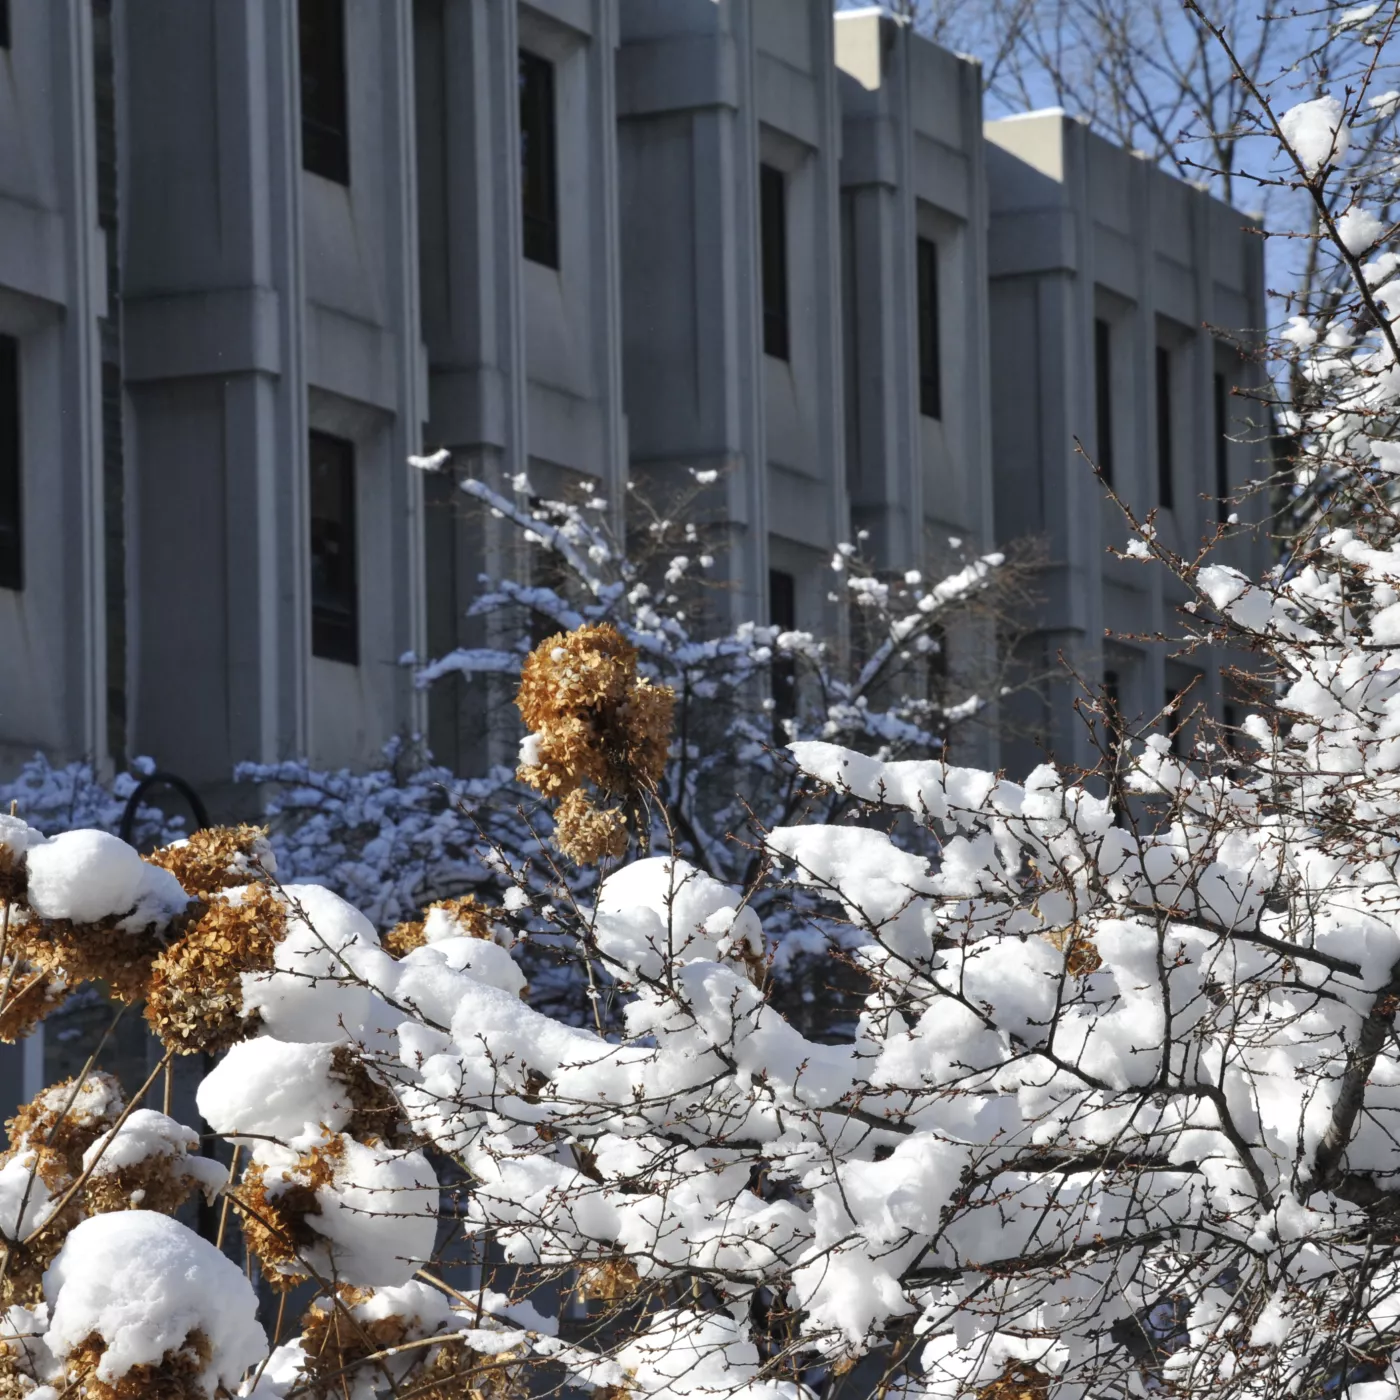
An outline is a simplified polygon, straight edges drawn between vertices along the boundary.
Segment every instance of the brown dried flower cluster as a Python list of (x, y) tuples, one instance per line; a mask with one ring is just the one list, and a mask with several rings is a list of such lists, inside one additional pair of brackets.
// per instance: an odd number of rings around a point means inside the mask
[(243, 1013), (242, 974), (271, 968), (275, 947), (287, 931), (286, 907), (269, 887), (255, 884), (247, 887), (237, 901), (225, 895), (213, 895), (196, 921), (155, 959), (147, 992), (146, 1019), (165, 1047), (181, 1053), (216, 1053), (251, 1034), (255, 1021)]
[(122, 926), (124, 916), (115, 915), (88, 925), (67, 920), (38, 919), (27, 911), (11, 923), (6, 949), (53, 978), (61, 978), (71, 987), (87, 981), (104, 981), (113, 997), (129, 1005), (142, 1000), (152, 967), (170, 936), (178, 936), (181, 928), (200, 908), (192, 903), (189, 914), (162, 928), (154, 924), (138, 930)]
[(146, 858), (150, 863), (171, 872), (190, 896), (205, 898), (222, 890), (247, 884), (271, 870), (271, 848), (264, 829), (249, 825), (240, 826), (207, 828), (190, 835), (188, 839), (157, 850)]
[(71, 1078), (46, 1088), (5, 1123), (10, 1146), (0, 1163), (10, 1160), (15, 1154), (32, 1150), (39, 1155), (39, 1173), (52, 1191), (71, 1183), (81, 1173), (84, 1153), (115, 1125), (126, 1105), (119, 1082), (113, 1075), (100, 1071), (88, 1073), (81, 1083)]
[[(674, 692), (637, 675), (637, 652), (610, 624), (595, 624), (544, 639), (525, 661), (516, 703), (534, 739), (533, 762), (520, 765), (518, 778), (548, 797), (566, 800), (559, 810), (556, 843), (573, 859), (584, 863), (625, 852), (626, 818), (663, 776), (671, 732)], [(604, 800), (601, 805), (589, 792), (590, 787)]]
[[(359, 1369), (384, 1370), (384, 1362), (370, 1360), (392, 1349), (429, 1338), (419, 1319), (396, 1314), (369, 1320), (355, 1315), (354, 1310), (375, 1296), (368, 1290), (342, 1286), (334, 1299), (320, 1298), (312, 1304), (302, 1319), (301, 1345), (306, 1356), (305, 1373), (310, 1383), (307, 1395), (315, 1400), (336, 1400), (351, 1392), (358, 1394), (353, 1375)], [(399, 1352), (393, 1372), (399, 1391), (418, 1400), (458, 1400), (467, 1395), (476, 1400), (500, 1400), (523, 1394), (513, 1352), (486, 1358), (466, 1346), (454, 1334), (442, 1334), (441, 1344)]]
[(62, 973), (52, 973), (31, 963), (23, 958), (5, 960), (0, 966), (0, 1042), (13, 1043), (23, 1038), (65, 1001), (72, 990)]
[(384, 1144), (395, 1147), (407, 1147), (412, 1140), (405, 1123), (402, 1108), (389, 1087), (373, 1076), (362, 1057), (351, 1046), (339, 1045), (332, 1052), (331, 1076), (345, 1084), (351, 1106), (351, 1117), (344, 1130), (347, 1135), (366, 1145)]
[(381, 942), (383, 948), (394, 958), (400, 959), (416, 949), (426, 945), (426, 938), (422, 921), (406, 921), (400, 923), (383, 935)]
[(628, 830), (624, 813), (618, 809), (595, 807), (583, 790), (577, 788), (561, 802), (555, 813), (554, 843), (564, 855), (578, 864), (595, 864), (607, 857), (618, 859), (625, 855), (628, 842)]
[(276, 1180), (270, 1193), (264, 1166), (256, 1162), (249, 1164), (233, 1201), (241, 1216), (246, 1245), (258, 1262), (270, 1287), (283, 1293), (310, 1278), (300, 1257), (322, 1239), (307, 1218), (322, 1213), (316, 1192), (332, 1183), (344, 1155), (344, 1140), (338, 1135), (300, 1155), (289, 1180)]
[(612, 1303), (631, 1297), (641, 1287), (641, 1280), (635, 1265), (630, 1259), (620, 1256), (589, 1264), (580, 1271), (577, 1289), (579, 1297), (585, 1301), (596, 1300)]
[(424, 920), (399, 923), (382, 938), (382, 946), (394, 957), (401, 958), (427, 942), (426, 927), (427, 919), (437, 910), (451, 920), (457, 935), (493, 942), (496, 937), (494, 922), (497, 912), (471, 895), (458, 898), (439, 901), (426, 907)]
[(82, 1192), (89, 1216), (138, 1209), (174, 1216), (202, 1184), (189, 1169), (183, 1156), (171, 1153), (155, 1153), (138, 1162), (112, 1170), (97, 1170), (90, 1174)]
[(400, 1345), (412, 1336), (411, 1320), (396, 1315), (365, 1321), (355, 1318), (349, 1310), (373, 1297), (370, 1291), (346, 1286), (340, 1289), (336, 1299), (322, 1298), (314, 1301), (302, 1318), (300, 1342), (305, 1353), (304, 1373), (309, 1383), (308, 1395), (316, 1400), (327, 1400), (347, 1393), (353, 1385), (353, 1372), (371, 1356), (388, 1348)]
[(514, 1351), (487, 1354), (479, 1353), (458, 1340), (449, 1339), (433, 1351), (419, 1373), (414, 1376), (416, 1384), (411, 1394), (424, 1400), (460, 1400), (464, 1395), (481, 1400), (519, 1400), (528, 1393), (524, 1367), (519, 1364), (519, 1353)]
[[(29, 1400), (45, 1378), (38, 1376), (24, 1345), (22, 1337), (11, 1332), (8, 1340), (0, 1338), (0, 1400)], [(42, 1329), (36, 1329), (36, 1337)]]
[(1076, 978), (1086, 977), (1098, 970), (1102, 962), (1096, 946), (1082, 931), (1076, 922), (1065, 927), (1052, 930), (1045, 934), (1046, 939), (1056, 948), (1065, 954), (1066, 969), (1070, 976)]
[[(4, 911), (4, 968), (0, 970), (0, 1040), (12, 1041), (30, 1032), (71, 990), (86, 981), (101, 981), (115, 998), (129, 1005), (154, 999), (161, 1009), (147, 1016), (166, 1044), (183, 1051), (222, 1049), (246, 1029), (235, 1008), (241, 1004), (240, 972), (270, 965), (271, 949), (285, 924), (285, 915), (270, 913), (274, 899), (264, 886), (255, 886), (238, 913), (219, 892), (251, 881), (269, 865), (271, 852), (264, 832), (254, 826), (206, 829), (145, 859), (174, 875), (191, 899), (184, 911), (173, 920), (132, 929), (130, 914), (116, 914), (92, 924), (40, 918), (20, 902), (26, 890), (26, 863), (7, 846), (0, 845), (0, 900), (11, 901)], [(233, 1013), (228, 1006), (230, 992), (236, 993)], [(237, 1035), (228, 1028), (236, 1020)]]
[(84, 1400), (207, 1400), (208, 1392), (200, 1379), (212, 1356), (211, 1343), (203, 1332), (197, 1329), (189, 1334), (181, 1347), (167, 1352), (159, 1363), (133, 1366), (115, 1385), (100, 1380), (96, 1372), (107, 1346), (98, 1334), (91, 1335), (69, 1357), (66, 1368), (69, 1384), (63, 1395)]
[(80, 1084), (72, 1078), (48, 1087), (5, 1123), (10, 1148), (0, 1157), (0, 1167), (21, 1156), (33, 1155), (32, 1171), (52, 1200), (60, 1200), (72, 1191), (71, 1197), (27, 1241), (0, 1241), (4, 1272), (0, 1285), (0, 1308), (17, 1304), (34, 1305), (42, 1299), (42, 1277), (69, 1233), (87, 1214), (81, 1192), (72, 1189), (82, 1176), (84, 1153), (119, 1119), (125, 1104), (116, 1078), (101, 1072), (87, 1075)]
[(529, 730), (538, 737), (537, 763), (521, 768), (520, 778), (550, 796), (562, 796), (589, 781), (608, 796), (622, 796), (642, 784), (655, 784), (663, 773), (670, 734), (674, 694), (669, 688), (655, 686), (637, 674), (637, 652), (611, 625), (599, 623), (545, 639), (525, 661), (516, 703)]
[(1045, 1400), (1049, 1392), (1049, 1378), (1032, 1367), (1018, 1362), (1008, 1364), (1001, 1377), (981, 1387), (975, 1392), (976, 1400)]

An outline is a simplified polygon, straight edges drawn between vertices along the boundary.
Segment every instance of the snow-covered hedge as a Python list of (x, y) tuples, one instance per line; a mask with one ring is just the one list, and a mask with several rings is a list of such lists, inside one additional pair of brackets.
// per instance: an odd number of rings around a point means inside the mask
[[(93, 829), (48, 837), (14, 817), (1, 821), (8, 1031), (18, 1033), (78, 979), (99, 978), (143, 1013), (168, 1055), (222, 1054), (198, 1089), (199, 1114), (236, 1153), (232, 1174), (196, 1153), (197, 1136), (99, 1073), (47, 1089), (14, 1120), (0, 1178), (7, 1338), (0, 1374), (15, 1394), (253, 1396), (505, 1393), (556, 1383), (632, 1397), (740, 1391), (794, 1400), (861, 1365), (923, 1396), (1132, 1394), (1147, 1388), (1320, 1395), (1359, 1355), (1384, 1373), (1400, 1291), (1400, 1250), (1387, 1223), (1400, 1062), (1393, 1026), (1400, 980), (1400, 849), (1383, 824), (1393, 800), (1395, 690), (1385, 634), (1400, 554), (1334, 535), (1309, 571), (1259, 585), (1213, 565), (1189, 573), (1203, 632), (1252, 641), (1293, 668), (1273, 724), (1250, 718), (1251, 759), (1204, 749), (1189, 763), (1156, 737), (1123, 755), (1117, 783), (1137, 798), (1131, 822), (1115, 820), (1115, 801), (1046, 766), (1022, 784), (938, 759), (891, 760), (820, 740), (793, 741), (790, 761), (842, 805), (761, 834), (776, 885), (848, 922), (865, 996), (849, 1034), (805, 1035), (769, 1000), (764, 922), (742, 893), (672, 853), (606, 857), (594, 900), (543, 902), (533, 882), (504, 864), (501, 902), (448, 901), (381, 936), (368, 916), (323, 886), (280, 881), (272, 848), (254, 827), (203, 833), (145, 858)], [(601, 745), (632, 680), (606, 680), (628, 647), (593, 630), (541, 643), (537, 664), (572, 668), (538, 705), (536, 734), (584, 715)], [(541, 922), (575, 946), (594, 998), (589, 1026), (533, 1009), (512, 949)], [(274, 1290), (312, 1299), (268, 1336), (247, 1276), (175, 1216), (202, 1189), (228, 1203), (225, 1239)], [(658, 772), (606, 749), (631, 777), (568, 749), (599, 803)], [(566, 761), (566, 751), (540, 743), (531, 766)]]

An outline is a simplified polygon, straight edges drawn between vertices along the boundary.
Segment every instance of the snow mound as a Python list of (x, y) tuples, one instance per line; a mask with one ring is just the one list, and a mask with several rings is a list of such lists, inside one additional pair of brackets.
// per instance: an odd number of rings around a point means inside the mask
[(1311, 174), (1342, 155), (1347, 149), (1349, 136), (1343, 104), (1330, 94), (1295, 105), (1280, 118), (1279, 125), (1284, 137), (1306, 171)]
[(762, 931), (757, 915), (748, 907), (740, 908), (739, 894), (682, 859), (667, 857), (641, 859), (607, 876), (600, 889), (597, 904), (597, 942), (604, 955), (645, 978), (659, 977), (667, 960), (716, 960), (744, 946), (756, 955), (763, 951)]
[(233, 1391), (245, 1371), (267, 1353), (266, 1339), (256, 1320), (257, 1295), (241, 1270), (212, 1245), (172, 1218), (140, 1210), (96, 1216), (78, 1224), (43, 1279), (53, 1316), (45, 1340), (56, 1358), (63, 1360), (95, 1334), (105, 1345), (96, 1373), (99, 1380), (113, 1386), (137, 1366), (157, 1366), (168, 1353), (177, 1352), (198, 1332), (208, 1345), (208, 1359), (198, 1382), (210, 1398), (220, 1386)]
[(83, 1158), (83, 1171), (97, 1177), (109, 1175), (137, 1166), (154, 1158), (179, 1159), (181, 1167), (211, 1196), (226, 1184), (227, 1169), (213, 1159), (198, 1155), (199, 1137), (193, 1130), (159, 1111), (141, 1109), (132, 1112), (122, 1124), (95, 1141), (86, 1151)]
[(236, 1138), (239, 1134), (270, 1137), (284, 1142), (318, 1125), (331, 1132), (338, 1132), (349, 1120), (352, 1109), (346, 1085), (331, 1076), (335, 1046), (329, 1042), (290, 1043), (268, 1036), (238, 1043), (202, 1081), (195, 1096), (199, 1111), (215, 1133)]

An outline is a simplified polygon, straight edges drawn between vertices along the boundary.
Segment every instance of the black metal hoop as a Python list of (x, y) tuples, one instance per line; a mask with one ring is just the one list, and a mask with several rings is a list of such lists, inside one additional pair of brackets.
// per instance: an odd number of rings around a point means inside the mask
[(195, 819), (195, 831), (210, 826), (207, 808), (194, 787), (178, 775), (158, 770), (142, 778), (128, 799), (120, 821), (118, 834), (127, 844), (134, 845), (133, 836), (137, 811), (142, 797), (153, 787), (164, 786), (177, 791), (187, 803)]

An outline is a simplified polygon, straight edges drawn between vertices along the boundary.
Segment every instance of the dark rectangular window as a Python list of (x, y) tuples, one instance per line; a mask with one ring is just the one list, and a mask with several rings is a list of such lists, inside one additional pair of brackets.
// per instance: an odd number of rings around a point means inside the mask
[(950, 673), (949, 640), (946, 628), (936, 624), (929, 629), (930, 650), (925, 655), (926, 679), (926, 694), (932, 708), (929, 720), (929, 728), (945, 760), (950, 756), (950, 726), (947, 713), (950, 697)]
[(1174, 487), (1172, 449), (1172, 392), (1171, 351), (1166, 346), (1156, 346), (1156, 416), (1158, 504), (1171, 509), (1174, 504)]
[(919, 238), (917, 242), (917, 298), (920, 414), (935, 419), (941, 419), (940, 320), (939, 313), (938, 260), (937, 246), (931, 239)]
[(1105, 720), (1112, 748), (1116, 751), (1123, 724), (1121, 684), (1119, 673), (1115, 670), (1109, 669), (1104, 672), (1103, 689)]
[(1113, 669), (1106, 669), (1103, 678), (1103, 753), (1112, 768), (1116, 769), (1121, 748), (1124, 728), (1122, 705), (1121, 683), (1119, 673)]
[(14, 337), (0, 335), (0, 588), (18, 590), (23, 587), (23, 554), (22, 511), (21, 393), (19, 343)]
[(1230, 513), (1228, 499), (1230, 490), (1229, 475), (1229, 438), (1228, 387), (1225, 374), (1216, 372), (1213, 382), (1215, 445), (1215, 485), (1217, 500), (1217, 518), (1223, 524)]
[(310, 483), (310, 537), (313, 656), (357, 665), (359, 658), (359, 626), (355, 489), (355, 455), (353, 443), (324, 433), (312, 432), (309, 439)]
[[(781, 631), (790, 632), (796, 630), (796, 588), (794, 575), (781, 570), (769, 569), (769, 623)], [(795, 659), (790, 656), (775, 657), (772, 666), (772, 689), (775, 718), (780, 720), (792, 717), (796, 712), (796, 676)]]
[(927, 673), (930, 681), (930, 699), (946, 699), (946, 685), (950, 672), (948, 650), (949, 646), (946, 628), (939, 623), (929, 629), (930, 650), (926, 654)]
[(786, 180), (783, 172), (767, 164), (760, 166), (760, 222), (763, 313), (763, 340), (765, 353), (786, 361), (790, 355), (786, 208)]
[(1167, 728), (1171, 754), (1180, 756), (1182, 749), (1184, 718), (1180, 706), (1181, 692), (1175, 689), (1167, 688), (1164, 695), (1164, 722)]
[(344, 185), (349, 185), (348, 114), (344, 0), (299, 0), (299, 34), (302, 161), (305, 170)]
[(1113, 480), (1112, 383), (1112, 333), (1110, 324), (1106, 319), (1098, 318), (1094, 324), (1094, 361), (1097, 464), (1105, 481), (1112, 486)]
[(10, 21), (9, 0), (0, 0), (0, 48), (9, 49), (11, 40), (10, 33)]
[(557, 172), (557, 138), (553, 63), (523, 49), (519, 54), (519, 77), (523, 250), (525, 258), (556, 269), (559, 265), (559, 246)]

